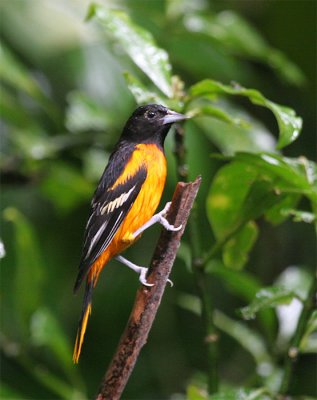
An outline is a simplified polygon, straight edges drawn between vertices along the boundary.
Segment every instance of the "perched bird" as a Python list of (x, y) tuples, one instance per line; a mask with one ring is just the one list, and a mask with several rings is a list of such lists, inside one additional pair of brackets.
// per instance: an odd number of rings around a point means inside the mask
[(164, 189), (167, 171), (166, 160), (164, 153), (164, 140), (173, 122), (184, 120), (186, 116), (172, 111), (162, 105), (150, 104), (136, 109), (127, 122), (116, 146), (102, 175), (92, 200), (89, 218), (86, 226), (82, 256), (77, 277), (74, 288), (75, 293), (85, 278), (86, 283), (81, 317), (79, 323), (72, 361), (78, 362), (89, 316), (91, 312), (92, 293), (102, 269), (114, 257), (138, 273), (140, 282), (145, 285), (151, 286), (146, 280), (147, 268), (138, 266), (118, 255), (139, 238), (142, 232), (147, 228), (157, 222), (161, 223), (167, 230), (178, 230), (165, 219), (169, 204), (158, 214), (154, 215), (160, 201)]

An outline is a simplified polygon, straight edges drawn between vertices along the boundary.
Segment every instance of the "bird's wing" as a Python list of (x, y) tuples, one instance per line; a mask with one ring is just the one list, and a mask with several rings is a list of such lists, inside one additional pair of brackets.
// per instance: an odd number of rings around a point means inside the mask
[(86, 227), (82, 258), (79, 268), (77, 279), (74, 288), (74, 292), (78, 289), (83, 279), (86, 277), (89, 270), (98, 257), (106, 250), (110, 243), (136, 199), (147, 176), (147, 169), (142, 165), (135, 174), (131, 176), (123, 183), (111, 188), (105, 189), (102, 194), (98, 189), (93, 198), (90, 215)]

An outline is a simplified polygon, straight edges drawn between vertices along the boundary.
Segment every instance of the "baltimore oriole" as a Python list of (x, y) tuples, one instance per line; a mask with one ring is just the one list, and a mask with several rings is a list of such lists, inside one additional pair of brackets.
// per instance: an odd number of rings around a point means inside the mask
[(92, 200), (89, 218), (86, 226), (82, 256), (77, 277), (74, 288), (75, 293), (86, 277), (86, 284), (81, 317), (79, 323), (72, 361), (78, 362), (89, 316), (91, 312), (92, 293), (102, 269), (114, 257), (134, 270), (140, 275), (139, 279), (142, 284), (151, 286), (146, 280), (147, 269), (134, 264), (119, 255), (124, 250), (140, 237), (141, 233), (148, 227), (159, 221), (166, 229), (173, 230), (179, 229), (168, 223), (165, 217), (169, 204), (159, 213), (154, 215), (160, 201), (165, 184), (167, 170), (164, 152), (164, 140), (171, 126), (174, 122), (186, 119), (187, 117), (156, 104), (150, 104), (136, 109), (127, 122), (100, 180)]

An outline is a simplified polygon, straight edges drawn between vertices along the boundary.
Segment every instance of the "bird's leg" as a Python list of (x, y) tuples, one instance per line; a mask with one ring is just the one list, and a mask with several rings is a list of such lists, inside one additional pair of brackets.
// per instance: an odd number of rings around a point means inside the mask
[[(116, 260), (122, 263), (127, 266), (134, 271), (139, 274), (139, 281), (144, 285), (150, 287), (155, 285), (147, 282), (146, 277), (146, 273), (147, 275), (148, 268), (139, 266), (131, 262), (122, 256), (120, 255), (119, 255), (115, 257)], [(171, 286), (173, 286), (173, 282), (172, 281), (168, 279), (168, 284), (169, 282)]]
[(131, 262), (120, 255), (119, 255), (115, 257), (116, 260), (122, 263), (127, 266), (134, 271), (139, 274), (139, 280), (143, 285), (148, 286), (153, 286), (153, 284), (148, 283), (146, 279), (146, 276), (148, 269), (144, 267), (139, 266)]
[(166, 218), (165, 217), (170, 207), (171, 203), (172, 202), (168, 202), (165, 206), (163, 210), (151, 217), (149, 221), (148, 221), (137, 230), (133, 233), (133, 237), (135, 238), (145, 231), (145, 230), (151, 226), (156, 223), (160, 223), (166, 230), (171, 231), (179, 231), (182, 227), (182, 225), (176, 227), (168, 222)]

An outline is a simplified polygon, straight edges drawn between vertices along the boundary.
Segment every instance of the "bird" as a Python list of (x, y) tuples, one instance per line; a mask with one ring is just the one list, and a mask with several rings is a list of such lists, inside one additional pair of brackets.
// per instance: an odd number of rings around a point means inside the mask
[(86, 281), (81, 315), (78, 326), (73, 355), (73, 362), (78, 363), (83, 343), (85, 333), (92, 306), (92, 295), (101, 271), (113, 257), (139, 274), (139, 281), (146, 286), (152, 286), (146, 279), (147, 268), (136, 265), (123, 257), (121, 253), (141, 236), (144, 230), (157, 222), (161, 224), (168, 230), (175, 231), (181, 229), (169, 224), (165, 217), (170, 206), (168, 202), (163, 210), (155, 214), (161, 199), (165, 184), (167, 172), (167, 164), (164, 152), (164, 141), (173, 123), (185, 120), (187, 116), (173, 111), (162, 105), (156, 104), (147, 104), (136, 109), (128, 119), (110, 157), (107, 165), (101, 177), (92, 199), (89, 216), (85, 229), (82, 254), (78, 272), (74, 287), (75, 294), (85, 279)]

